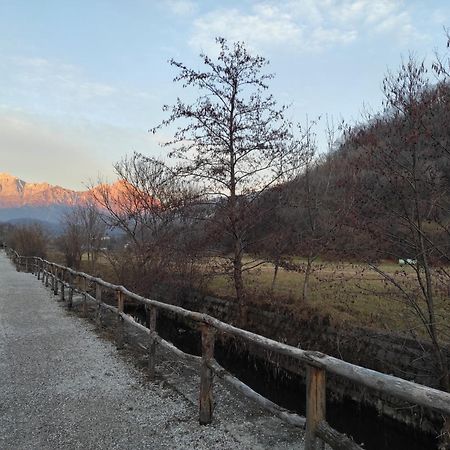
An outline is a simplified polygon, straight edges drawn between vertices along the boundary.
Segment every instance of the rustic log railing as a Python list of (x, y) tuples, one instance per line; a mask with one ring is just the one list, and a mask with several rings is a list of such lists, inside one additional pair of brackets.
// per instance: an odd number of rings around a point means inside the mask
[[(72, 308), (74, 291), (80, 292), (83, 297), (83, 313), (87, 313), (86, 306), (88, 300), (97, 303), (98, 307), (96, 321), (100, 320), (101, 308), (108, 309), (117, 316), (116, 333), (117, 347), (122, 348), (124, 344), (124, 321), (148, 335), (147, 349), (149, 377), (153, 378), (155, 374), (156, 346), (160, 345), (183, 358), (200, 362), (199, 422), (206, 425), (211, 422), (213, 414), (213, 377), (216, 375), (242, 393), (287, 422), (306, 429), (305, 450), (322, 450), (324, 441), (335, 449), (349, 450), (363, 449), (350, 438), (332, 428), (326, 421), (326, 372), (334, 374), (360, 385), (417, 405), (437, 411), (450, 421), (450, 394), (445, 392), (396, 377), (358, 366), (316, 351), (309, 351), (287, 345), (225, 323), (208, 315), (184, 309), (180, 307), (149, 299), (131, 292), (124, 287), (107, 282), (101, 279), (37, 257), (26, 257), (18, 255), (14, 250), (6, 248), (7, 253), (17, 267), (33, 272), (47, 287), (51, 281), (51, 288), (56, 296), (60, 290), (61, 300), (67, 299), (67, 307)], [(288, 411), (260, 395), (229, 373), (214, 360), (214, 345), (216, 332), (240, 339), (276, 354), (286, 356), (306, 364), (306, 418)], [(202, 357), (185, 353), (159, 336), (156, 331), (157, 311), (170, 313), (195, 325), (201, 333), (202, 345)], [(124, 313), (124, 304), (126, 298), (146, 306), (149, 311), (150, 320), (148, 328), (138, 323), (130, 316)], [(116, 293), (117, 308), (102, 302), (102, 293), (106, 290)], [(88, 283), (95, 287), (95, 297), (88, 292)], [(81, 280), (81, 289), (74, 284), (75, 279)], [(68, 289), (67, 298), (64, 289)]]

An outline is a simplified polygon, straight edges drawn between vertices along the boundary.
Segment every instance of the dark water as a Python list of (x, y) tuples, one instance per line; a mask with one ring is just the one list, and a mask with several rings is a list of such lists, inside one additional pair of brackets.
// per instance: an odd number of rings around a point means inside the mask
[[(327, 420), (333, 428), (350, 436), (359, 444), (364, 443), (364, 448), (375, 450), (389, 449), (422, 450), (437, 449), (434, 437), (404, 426), (393, 420), (379, 415), (375, 409), (366, 405), (361, 405), (348, 398), (339, 402), (327, 400)], [(306, 388), (301, 377), (283, 370), (274, 375), (274, 371), (267, 367), (267, 364), (260, 359), (243, 354), (232, 355), (225, 349), (221, 349), (219, 344), (217, 351), (217, 358), (221, 364), (256, 391), (278, 404), (292, 411), (305, 415), (306, 395)]]
[[(369, 450), (430, 450), (437, 449), (437, 444), (434, 436), (416, 430), (384, 416), (379, 416), (375, 408), (365, 405), (361, 405), (348, 398), (333, 402), (328, 395), (327, 404), (327, 420), (333, 428), (350, 436), (358, 443), (363, 443), (365, 448)], [(260, 358), (256, 357), (241, 349), (237, 352), (232, 346), (225, 346), (218, 341), (215, 347), (215, 359), (226, 369), (257, 392), (279, 405), (305, 416), (306, 390), (302, 377), (282, 369), (275, 370)], [(193, 331), (177, 321), (172, 317), (168, 318), (162, 315), (158, 317), (158, 332), (163, 338), (172, 342), (179, 348), (185, 352), (197, 355), (201, 355), (201, 338), (200, 333)]]

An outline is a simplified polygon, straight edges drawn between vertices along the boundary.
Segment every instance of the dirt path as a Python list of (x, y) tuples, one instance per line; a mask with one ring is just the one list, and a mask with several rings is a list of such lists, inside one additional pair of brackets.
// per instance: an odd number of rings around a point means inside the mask
[[(4, 253), (0, 253), (0, 449), (141, 449), (301, 449), (303, 437), (300, 431), (286, 425), (262, 411), (252, 403), (242, 399), (218, 383), (215, 391), (218, 405), (213, 423), (209, 426), (199, 426), (197, 419), (197, 406), (192, 398), (198, 387), (198, 378), (192, 370), (192, 376), (174, 377), (174, 370), (166, 378), (166, 382), (147, 383), (140, 372), (120, 356), (113, 344), (98, 337), (92, 324), (66, 312), (32, 275), (16, 272)], [(158, 367), (165, 367), (163, 360)], [(185, 370), (178, 373), (191, 373)]]

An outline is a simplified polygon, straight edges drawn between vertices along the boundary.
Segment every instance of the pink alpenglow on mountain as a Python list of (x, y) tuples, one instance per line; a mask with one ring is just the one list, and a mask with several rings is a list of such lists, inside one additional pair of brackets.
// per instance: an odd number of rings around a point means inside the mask
[(101, 184), (89, 190), (83, 191), (75, 191), (46, 183), (28, 183), (12, 175), (5, 173), (0, 173), (0, 210), (38, 209), (44, 209), (50, 207), (64, 207), (84, 204), (91, 202), (97, 205), (100, 209), (104, 208), (103, 198), (108, 198), (108, 202), (113, 209), (130, 211), (134, 208), (144, 207), (158, 207), (159, 202), (147, 195), (138, 191), (124, 180), (119, 180), (112, 184)]
[(36, 207), (58, 205), (72, 205), (77, 202), (80, 198), (86, 196), (88, 192), (78, 192), (70, 190), (57, 186), (53, 186), (47, 183), (28, 183), (12, 175), (5, 173), (0, 173), (0, 208), (17, 208), (25, 206), (34, 206)]

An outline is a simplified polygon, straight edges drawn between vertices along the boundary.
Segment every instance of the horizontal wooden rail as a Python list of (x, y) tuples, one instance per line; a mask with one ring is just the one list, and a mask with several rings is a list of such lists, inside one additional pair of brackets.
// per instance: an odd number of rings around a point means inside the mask
[[(380, 392), (441, 413), (446, 417), (450, 417), (450, 394), (442, 391), (346, 362), (319, 352), (305, 350), (282, 343), (230, 325), (208, 315), (192, 311), (176, 306), (143, 297), (130, 291), (123, 286), (113, 284), (79, 271), (36, 257), (24, 257), (17, 254), (14, 250), (7, 248), (8, 255), (19, 268), (24, 266), (47, 282), (49, 276), (57, 293), (58, 284), (69, 289), (69, 297), (77, 288), (68, 280), (81, 279), (85, 285), (79, 290), (85, 298), (115, 313), (117, 317), (117, 337), (119, 349), (123, 344), (123, 324), (127, 323), (145, 333), (149, 336), (147, 348), (149, 361), (149, 373), (154, 372), (155, 358), (155, 344), (161, 345), (183, 357), (190, 357), (201, 364), (200, 423), (210, 423), (213, 414), (212, 385), (214, 373), (240, 392), (288, 422), (302, 427), (306, 424), (306, 450), (318, 450), (320, 440), (328, 443), (332, 448), (353, 450), (361, 448), (349, 438), (330, 427), (326, 421), (325, 404), (325, 373), (332, 373), (355, 383)], [(305, 364), (307, 368), (307, 419), (283, 409), (254, 391), (220, 367), (214, 359), (214, 333), (219, 333), (238, 338), (271, 352), (291, 358)], [(178, 318), (193, 322), (198, 330), (202, 331), (202, 358), (186, 354), (156, 334), (156, 311), (174, 314)], [(124, 299), (130, 299), (146, 306), (150, 312), (150, 329), (136, 322), (123, 311)], [(92, 283), (96, 290), (108, 290), (117, 294), (117, 308), (102, 302), (100, 297), (89, 295), (86, 285)]]

